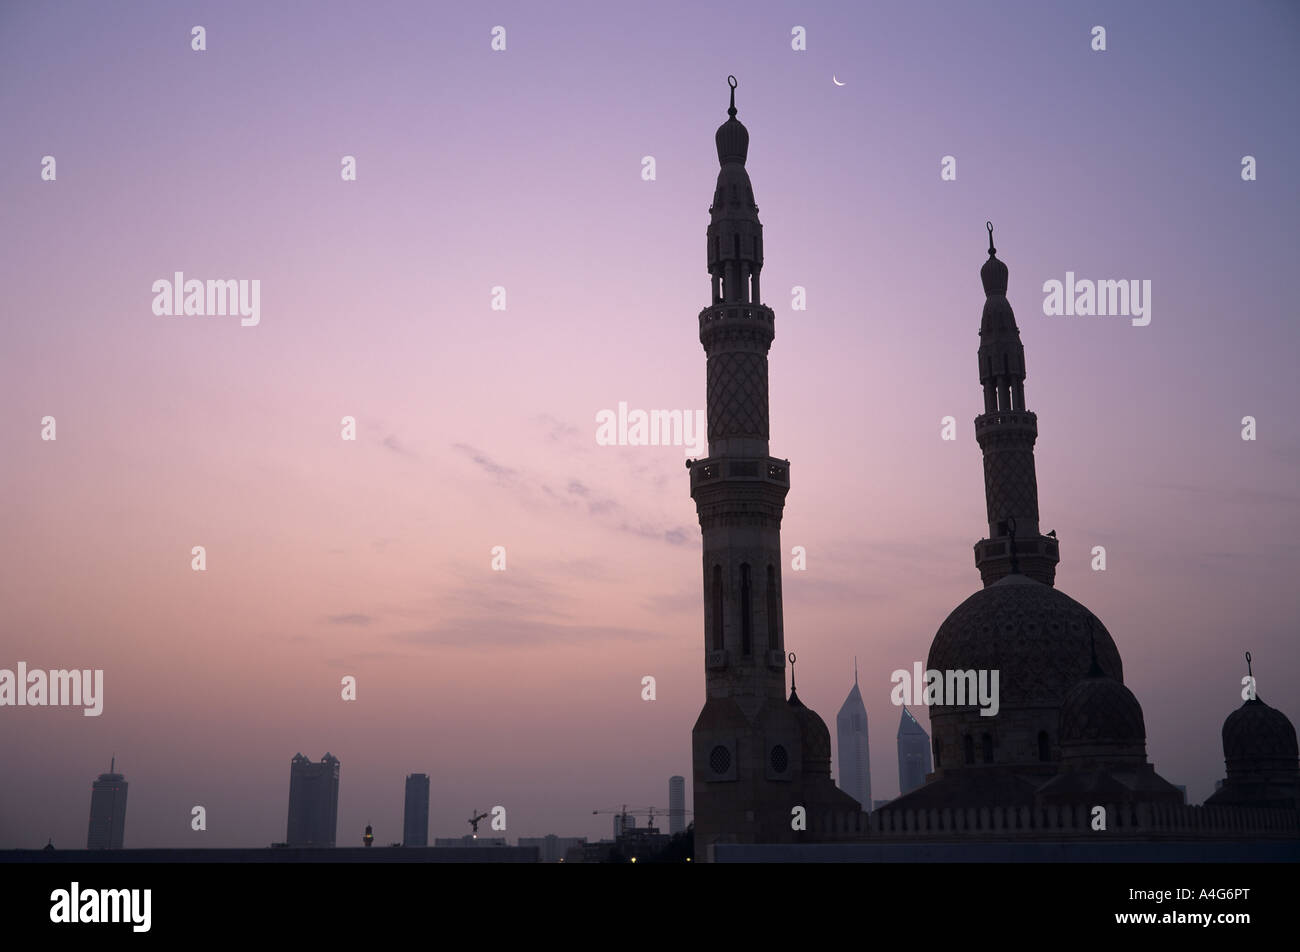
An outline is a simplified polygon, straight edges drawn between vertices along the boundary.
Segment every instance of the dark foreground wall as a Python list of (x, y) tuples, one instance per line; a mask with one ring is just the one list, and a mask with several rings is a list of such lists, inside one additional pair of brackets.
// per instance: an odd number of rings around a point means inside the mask
[(1192, 842), (1135, 843), (1131, 842), (1090, 843), (1073, 842), (1047, 843), (908, 843), (773, 845), (720, 844), (713, 847), (712, 861), (726, 863), (780, 862), (797, 863), (991, 863), (1183, 863), (1300, 862), (1300, 840), (1262, 842)]
[(540, 861), (539, 849), (535, 847), (358, 847), (350, 848), (169, 849), (77, 850), (0, 850), (0, 863), (368, 863), (536, 863)]

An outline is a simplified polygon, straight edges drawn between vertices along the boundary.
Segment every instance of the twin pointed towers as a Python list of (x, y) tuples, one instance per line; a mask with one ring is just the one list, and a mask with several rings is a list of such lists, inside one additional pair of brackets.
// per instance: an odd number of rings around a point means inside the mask
[[(736, 116), (734, 77), (729, 77), (732, 104), (715, 137), (719, 168), (705, 243), (712, 301), (698, 313), (699, 338), (707, 356), (708, 457), (686, 463), (702, 532), (706, 701), (692, 732), (696, 851), (705, 858), (711, 844), (804, 842), (849, 839), (865, 834), (868, 803), (860, 803), (837, 787), (830, 776), (831, 742), (826, 723), (798, 699), (792, 672), (789, 697), (785, 685), (786, 646), (783, 629), (781, 520), (790, 482), (790, 461), (769, 455), (768, 355), (775, 329), (773, 310), (762, 303), (763, 233), (746, 164), (750, 134)], [(1039, 534), (1034, 451), (1037, 418), (1024, 407), (1025, 356), (1006, 293), (1007, 269), (995, 256), (989, 225), (990, 256), (981, 273), (987, 297), (980, 334), (979, 363), (985, 410), (975, 425), (984, 456), (989, 535), (975, 546), (976, 563), (986, 586), (1020, 573), (1051, 587), (1058, 558), (1056, 540)]]
[[(1054, 587), (1059, 551), (1055, 533), (1040, 533), (1035, 461), (1037, 417), (1025, 407), (1025, 353), (1007, 293), (1008, 269), (997, 257), (990, 223), (978, 360), (984, 406), (974, 425), (984, 464), (988, 536), (975, 544), (975, 563), (984, 586), (954, 609), (932, 639), (926, 669), (957, 673), (1000, 672), (999, 708), (993, 717), (961, 697), (930, 705), (932, 771), (924, 748), (909, 755), (915, 763), (900, 797), (875, 811), (831, 782), (831, 739), (826, 723), (797, 696), (793, 666), (786, 695), (780, 527), (790, 476), (789, 461), (769, 455), (768, 353), (774, 337), (774, 311), (761, 303), (762, 228), (745, 164), (750, 136), (736, 117), (734, 77), (730, 77), (731, 107), (715, 138), (720, 167), (706, 237), (712, 302), (699, 313), (699, 338), (707, 355), (708, 457), (686, 462), (702, 532), (706, 701), (692, 732), (696, 856), (710, 860), (713, 845), (833, 842), (915, 834), (916, 816), (969, 818), (976, 809), (1030, 819), (1017, 836), (1035, 837), (1035, 818), (1090, 809), (1099, 793), (1172, 824), (1184, 798), (1148, 762), (1141, 704), (1123, 682), (1123, 663), (1111, 635), (1092, 612)], [(1250, 700), (1223, 725), (1228, 781), (1217, 803), (1278, 806), (1294, 812), (1300, 800), (1296, 731), (1283, 714)], [(869, 802), (869, 785), (853, 782), (868, 755), (864, 736), (860, 750), (841, 747), (841, 778)], [(1187, 819), (1194, 830), (1212, 820), (1239, 828), (1251, 818)], [(839, 721), (863, 708), (856, 683)], [(1061, 828), (1048, 825), (1041, 836), (1056, 836)]]

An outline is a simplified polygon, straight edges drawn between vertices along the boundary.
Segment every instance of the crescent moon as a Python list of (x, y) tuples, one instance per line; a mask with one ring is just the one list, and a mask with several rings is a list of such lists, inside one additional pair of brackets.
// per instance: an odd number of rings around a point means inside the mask
[(833, 80), (834, 84), (838, 86), (842, 86), (847, 85), (839, 81), (833, 73)]

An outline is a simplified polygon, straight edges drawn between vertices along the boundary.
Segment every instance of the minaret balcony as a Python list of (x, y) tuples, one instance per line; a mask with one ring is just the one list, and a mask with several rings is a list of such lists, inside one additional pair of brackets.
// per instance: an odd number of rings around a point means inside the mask
[(1008, 410), (1004, 411), (993, 411), (982, 414), (975, 419), (975, 428), (977, 433), (996, 427), (1005, 428), (1022, 428), (1031, 429), (1036, 433), (1037, 418), (1035, 412), (1024, 410)]
[(714, 321), (727, 319), (748, 320), (760, 320), (770, 324), (774, 322), (774, 314), (771, 308), (761, 304), (751, 303), (719, 303), (707, 307), (701, 310), (699, 317), (701, 326)]
[[(1015, 538), (1016, 564), (1022, 574), (1048, 585), (1054, 585), (1056, 567), (1060, 560), (1058, 539), (1040, 535)], [(982, 539), (974, 545), (975, 564), (986, 587), (1012, 572), (1013, 565), (1010, 547), (1011, 541), (1007, 536), (990, 539)]]
[(707, 307), (701, 310), (698, 318), (701, 338), (703, 342), (706, 332), (720, 327), (723, 321), (732, 326), (758, 325), (762, 327), (764, 336), (769, 340), (774, 334), (774, 313), (771, 308), (761, 304), (736, 302), (732, 303), (721, 302)]
[(735, 459), (727, 457), (712, 457), (688, 462), (692, 492), (698, 487), (716, 482), (747, 481), (770, 483), (788, 490), (789, 486), (789, 461), (769, 457), (765, 460), (755, 459)]

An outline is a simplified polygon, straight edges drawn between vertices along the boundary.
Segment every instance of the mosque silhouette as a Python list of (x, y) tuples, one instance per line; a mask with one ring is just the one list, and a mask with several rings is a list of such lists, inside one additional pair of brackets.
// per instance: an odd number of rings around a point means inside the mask
[(975, 703), (931, 705), (933, 769), (922, 786), (872, 812), (831, 781), (831, 736), (823, 719), (798, 698), (792, 667), (789, 695), (785, 689), (786, 641), (783, 629), (780, 524), (790, 483), (790, 461), (770, 456), (767, 355), (774, 337), (774, 312), (760, 301), (764, 237), (746, 164), (750, 133), (736, 117), (735, 77), (728, 77), (732, 103), (714, 139), (720, 165), (706, 236), (712, 301), (699, 312), (699, 338), (707, 356), (708, 457), (686, 462), (702, 533), (706, 699), (692, 733), (696, 857), (712, 860), (714, 847), (736, 844), (817, 844), (915, 841), (981, 843), (1005, 841), (1084, 842), (1232, 841), (1245, 843), (1300, 840), (1300, 763), (1295, 729), (1286, 716), (1252, 695), (1223, 724), (1222, 741), (1228, 777), (1204, 805), (1194, 806), (1147, 761), (1145, 721), (1139, 700), (1125, 683), (1120, 653), (1109, 631), (1090, 610), (1054, 587), (1059, 548), (1055, 532), (1041, 533), (1034, 456), (1038, 417), (1026, 407), (1026, 356), (1007, 291), (1009, 271), (996, 252), (988, 222), (988, 257), (979, 271), (985, 296), (977, 364), (984, 404), (974, 428), (983, 456), (989, 534), (973, 547), (983, 587), (951, 611), (930, 644), (927, 668), (942, 672), (999, 671), (999, 710), (987, 717)]

